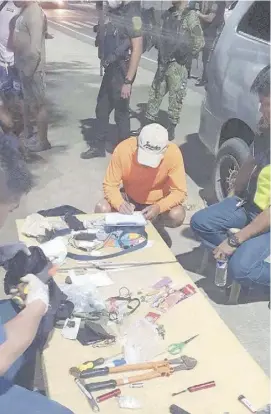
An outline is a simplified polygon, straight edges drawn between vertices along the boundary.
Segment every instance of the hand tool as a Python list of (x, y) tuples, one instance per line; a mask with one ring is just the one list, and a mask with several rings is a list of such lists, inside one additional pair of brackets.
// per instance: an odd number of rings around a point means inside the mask
[(87, 398), (91, 408), (93, 412), (98, 412), (100, 411), (99, 407), (96, 402), (94, 398), (90, 392), (91, 391), (87, 390), (83, 381), (77, 378), (75, 378), (75, 382), (79, 388), (84, 394)]
[[(146, 267), (144, 266), (158, 265), (169, 264), (180, 263), (176, 260), (172, 261), (168, 261), (140, 262), (128, 262), (118, 263), (102, 261), (100, 262), (86, 262), (79, 266), (76, 266), (69, 270), (87, 269), (94, 268), (98, 270), (112, 270), (110, 271), (116, 270), (116, 271), (120, 270), (124, 270), (131, 267)], [(64, 269), (59, 269), (58, 272), (67, 272), (67, 269), (62, 268)]]
[(216, 386), (215, 381), (211, 381), (209, 382), (208, 382), (192, 386), (191, 386), (186, 389), (176, 393), (173, 393), (172, 396), (175, 396), (184, 393), (188, 391), (189, 392), (194, 392), (205, 389), (214, 387)]
[[(90, 372), (89, 377), (101, 376), (107, 375), (113, 373), (120, 373), (132, 371), (149, 370), (149, 372), (142, 374), (130, 377), (119, 379), (87, 384), (86, 387), (90, 392), (113, 388), (124, 385), (132, 383), (140, 382), (150, 380), (159, 377), (167, 377), (175, 372), (183, 370), (188, 370), (192, 369), (196, 366), (197, 362), (195, 359), (184, 355), (182, 357), (171, 360), (167, 360), (150, 362), (139, 364), (134, 364), (126, 365), (118, 367), (110, 368), (106, 367), (98, 369), (95, 369)], [(171, 366), (176, 365), (178, 366)]]
[[(95, 360), (94, 363), (96, 362), (96, 363), (93, 367), (93, 368), (89, 368), (80, 372), (79, 377), (83, 379), (88, 378), (89, 378), (89, 374), (93, 369), (95, 365), (96, 366), (104, 364), (104, 362), (102, 363), (97, 364), (97, 363)], [(112, 368), (117, 366), (121, 366), (126, 364), (126, 361), (123, 359), (119, 360), (116, 360), (111, 363), (108, 364), (108, 367), (112, 367)], [(103, 359), (101, 357), (100, 359), (96, 361), (99, 361)]]
[(126, 360), (123, 358), (119, 359), (112, 360), (111, 362), (108, 362), (107, 366), (110, 367), (114, 367), (121, 366), (126, 364)]
[(119, 388), (107, 393), (99, 396), (96, 399), (96, 401), (99, 403), (107, 400), (111, 398), (119, 396), (121, 394), (121, 390)]
[(239, 401), (252, 413), (256, 413), (257, 411), (250, 402), (244, 395), (240, 395), (238, 398), (238, 402)]
[(102, 365), (105, 363), (105, 359), (104, 358), (100, 358), (93, 361), (87, 361), (75, 367), (71, 367), (69, 371), (70, 374), (77, 377), (79, 376), (82, 378), (84, 378), (83, 376), (81, 377), (81, 374), (84, 373), (88, 372), (94, 368), (94, 367)]
[(169, 344), (168, 351), (171, 355), (176, 355), (182, 352), (183, 348), (191, 341), (198, 336), (198, 334), (194, 336), (183, 342), (178, 343), (174, 343), (170, 345)]

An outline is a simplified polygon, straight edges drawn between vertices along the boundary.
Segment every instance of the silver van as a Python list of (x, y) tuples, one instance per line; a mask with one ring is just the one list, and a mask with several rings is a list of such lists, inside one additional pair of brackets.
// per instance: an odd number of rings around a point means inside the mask
[(201, 115), (199, 133), (199, 137), (204, 144), (216, 157), (213, 179), (214, 190), (217, 199), (221, 200), (229, 194), (240, 166), (248, 156), (249, 148), (255, 134), (260, 115), (258, 109), (259, 105), (257, 97), (250, 94), (250, 88), (256, 76), (264, 67), (270, 63), (270, 1), (239, 1), (227, 20), (219, 38), (216, 43), (208, 64), (208, 82), (206, 86), (206, 95), (201, 108)]

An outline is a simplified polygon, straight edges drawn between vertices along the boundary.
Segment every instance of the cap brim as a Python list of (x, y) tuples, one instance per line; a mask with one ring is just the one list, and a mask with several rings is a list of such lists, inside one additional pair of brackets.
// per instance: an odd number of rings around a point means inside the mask
[(150, 152), (145, 151), (141, 148), (139, 146), (138, 150), (137, 159), (139, 164), (147, 166), (153, 168), (157, 168), (159, 165), (163, 157), (163, 154), (157, 154)]

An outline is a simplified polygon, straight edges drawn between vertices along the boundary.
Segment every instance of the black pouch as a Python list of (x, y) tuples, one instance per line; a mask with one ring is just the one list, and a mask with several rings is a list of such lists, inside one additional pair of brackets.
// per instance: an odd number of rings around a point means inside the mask
[(86, 321), (85, 324), (84, 328), (80, 328), (77, 336), (77, 340), (83, 345), (89, 345), (96, 342), (107, 340), (114, 340), (115, 338), (114, 336), (105, 331), (105, 330), (100, 324), (94, 323), (90, 321)]
[(63, 205), (51, 209), (45, 210), (41, 210), (37, 213), (45, 217), (52, 217), (65, 216), (66, 214), (73, 215), (77, 215), (84, 214), (86, 213), (72, 206), (68, 205)]

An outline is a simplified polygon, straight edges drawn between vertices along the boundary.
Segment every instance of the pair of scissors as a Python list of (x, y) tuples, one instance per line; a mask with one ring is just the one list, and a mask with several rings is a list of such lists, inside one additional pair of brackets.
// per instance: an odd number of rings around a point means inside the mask
[(178, 343), (174, 343), (170, 345), (169, 344), (168, 351), (171, 355), (176, 355), (182, 352), (183, 348), (191, 341), (198, 336), (198, 334), (190, 338), (183, 342)]

